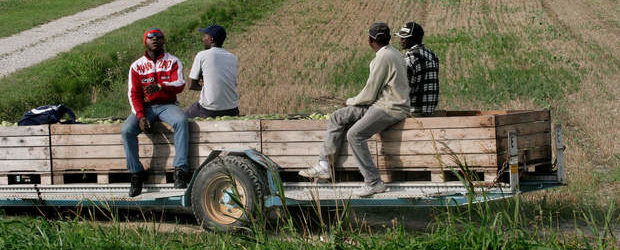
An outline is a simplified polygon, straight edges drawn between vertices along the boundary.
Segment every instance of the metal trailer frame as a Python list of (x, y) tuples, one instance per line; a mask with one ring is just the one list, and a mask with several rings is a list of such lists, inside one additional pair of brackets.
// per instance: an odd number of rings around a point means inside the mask
[[(517, 163), (516, 133), (509, 133), (510, 165), (510, 183), (490, 187), (470, 185), (458, 182), (425, 184), (405, 183), (386, 184), (399, 195), (376, 195), (371, 198), (351, 197), (350, 190), (360, 187), (362, 183), (313, 184), (309, 183), (282, 183), (279, 176), (279, 166), (266, 156), (253, 149), (229, 150), (213, 150), (194, 173), (187, 189), (174, 189), (172, 184), (146, 184), (142, 195), (135, 197), (127, 197), (129, 184), (81, 184), (59, 185), (21, 184), (0, 187), (0, 206), (67, 206), (142, 207), (173, 208), (191, 207), (191, 191), (199, 171), (218, 156), (234, 155), (247, 157), (266, 170), (266, 177), (269, 193), (263, 198), (265, 207), (294, 206), (341, 206), (345, 205), (357, 207), (397, 206), (422, 207), (445, 206), (458, 206), (471, 203), (477, 203), (509, 198), (523, 192), (535, 191), (565, 185), (566, 183), (562, 138), (560, 125), (555, 125), (556, 162), (557, 170), (555, 175), (519, 177), (519, 170), (528, 167)], [(419, 193), (415, 195), (406, 195), (415, 191)], [(319, 195), (327, 193), (326, 197)], [(340, 193), (334, 194), (337, 189)], [(298, 195), (286, 195), (295, 193)]]

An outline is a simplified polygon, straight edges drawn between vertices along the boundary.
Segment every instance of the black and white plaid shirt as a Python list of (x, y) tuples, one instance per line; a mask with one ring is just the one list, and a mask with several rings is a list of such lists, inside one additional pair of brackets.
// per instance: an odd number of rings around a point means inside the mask
[(411, 88), (410, 96), (411, 102), (411, 113), (419, 113), (425, 116), (431, 115), (434, 111), (438, 103), (439, 93), (439, 61), (436, 55), (422, 44), (417, 44), (408, 49), (405, 55), (409, 84)]

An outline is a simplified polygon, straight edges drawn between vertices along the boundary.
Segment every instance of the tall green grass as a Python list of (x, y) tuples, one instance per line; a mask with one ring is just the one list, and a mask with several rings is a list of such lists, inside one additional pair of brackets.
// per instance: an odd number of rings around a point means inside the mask
[[(126, 224), (122, 214), (115, 209), (96, 209), (52, 219), (42, 216), (36, 217), (8, 216), (0, 210), (0, 249), (81, 249), (85, 248), (104, 249), (177, 249), (181, 248), (208, 249), (248, 249), (341, 249), (345, 248), (366, 249), (579, 249), (612, 249), (618, 244), (614, 230), (618, 225), (618, 212), (613, 201), (607, 210), (601, 211), (590, 208), (575, 210), (573, 221), (563, 221), (554, 214), (540, 207), (531, 210), (523, 206), (524, 200), (518, 196), (513, 199), (496, 202), (480, 203), (462, 207), (438, 208), (431, 212), (432, 222), (423, 231), (409, 231), (400, 223), (379, 227), (365, 226), (363, 211), (347, 209), (345, 203), (337, 213), (332, 209), (319, 214), (311, 210), (301, 210), (291, 213), (282, 213), (282, 220), (294, 223), (267, 224), (265, 218), (253, 218), (249, 230), (238, 233), (210, 232), (184, 232), (180, 230), (159, 230), (164, 228), (161, 219), (143, 215), (140, 224)], [(106, 219), (97, 218), (96, 212)]]
[[(393, 220), (390, 226), (372, 227), (365, 222), (366, 215), (363, 210), (351, 208), (350, 203), (345, 200), (336, 207), (321, 207), (320, 197), (316, 197), (313, 205), (308, 209), (282, 208), (270, 219), (259, 201), (251, 213), (247, 207), (243, 219), (247, 225), (234, 233), (218, 232), (198, 232), (190, 233), (178, 231), (162, 230), (162, 220), (142, 213), (138, 216), (143, 223), (139, 225), (127, 225), (118, 209), (107, 206), (93, 207), (86, 209), (81, 208), (67, 216), (60, 213), (49, 215), (40, 210), (42, 217), (9, 217), (0, 211), (0, 246), (4, 249), (21, 249), (26, 248), (49, 249), (113, 248), (124, 249), (212, 248), (225, 249), (251, 248), (262, 249), (343, 249), (347, 248), (368, 249), (531, 249), (535, 248), (550, 249), (613, 249), (618, 243), (615, 235), (620, 219), (620, 212), (613, 200), (604, 208), (592, 203), (573, 209), (571, 218), (561, 218), (555, 210), (547, 208), (544, 199), (539, 203), (528, 201), (519, 194), (504, 200), (472, 203), (474, 194), (486, 197), (484, 189), (470, 184), (476, 180), (476, 175), (469, 171), (466, 163), (458, 162), (459, 169), (451, 169), (468, 189), (469, 204), (458, 207), (437, 207), (428, 212), (432, 218), (424, 231), (408, 231), (401, 223)], [(243, 208), (237, 187), (233, 184), (231, 196), (236, 204)], [(285, 202), (282, 182), (276, 183), (280, 198)], [(387, 209), (381, 209), (378, 213), (386, 213)], [(231, 176), (230, 183), (236, 183)], [(102, 218), (109, 223), (101, 223)]]
[(269, 14), (282, 0), (239, 0), (235, 1), (223, 0), (204, 1), (200, 0), (191, 0), (172, 7), (165, 11), (156, 15), (136, 22), (93, 41), (79, 46), (50, 60), (0, 79), (0, 92), (4, 93), (0, 101), (0, 120), (16, 120), (25, 112), (31, 108), (47, 104), (62, 103), (73, 109), (79, 116), (96, 117), (126, 117), (130, 111), (127, 99), (127, 73), (130, 64), (143, 54), (142, 34), (148, 27), (160, 27), (166, 35), (166, 50), (180, 58), (187, 70), (193, 59), (193, 55), (203, 48), (197, 28), (217, 23), (227, 28), (228, 32), (241, 32), (252, 22)]
[(48, 22), (61, 17), (74, 14), (80, 11), (94, 7), (111, 1), (113, 0), (92, 0), (84, 1), (62, 0), (0, 0), (0, 25), (0, 37), (7, 37), (20, 32)]

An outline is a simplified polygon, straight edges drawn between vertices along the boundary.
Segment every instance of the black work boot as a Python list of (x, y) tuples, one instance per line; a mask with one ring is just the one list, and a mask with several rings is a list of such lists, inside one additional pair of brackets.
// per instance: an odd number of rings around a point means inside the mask
[(133, 173), (130, 178), (131, 185), (129, 191), (129, 197), (134, 197), (140, 195), (142, 191), (144, 175), (142, 171), (141, 173)]
[(186, 176), (186, 172), (182, 169), (178, 168), (175, 169), (174, 178), (174, 188), (187, 188)]

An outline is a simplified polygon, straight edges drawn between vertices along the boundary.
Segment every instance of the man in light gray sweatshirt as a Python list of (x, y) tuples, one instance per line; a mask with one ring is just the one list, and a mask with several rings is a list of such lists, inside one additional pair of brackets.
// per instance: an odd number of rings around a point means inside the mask
[(410, 102), (409, 96), (410, 90), (408, 82), (406, 65), (401, 53), (391, 46), (389, 42), (391, 37), (389, 27), (384, 23), (374, 23), (370, 28), (368, 42), (371, 48), (375, 49), (376, 57), (370, 62), (370, 73), (365, 86), (357, 96), (350, 98), (346, 101), (346, 107), (336, 110), (331, 116), (323, 147), (317, 165), (299, 172), (303, 177), (330, 179), (332, 175), (332, 170), (336, 162), (345, 135), (352, 151), (357, 161), (365, 183), (364, 187), (354, 192), (356, 196), (365, 197), (386, 191), (386, 187), (381, 179), (377, 168), (373, 161), (366, 141), (375, 134), (380, 132), (409, 116)]

